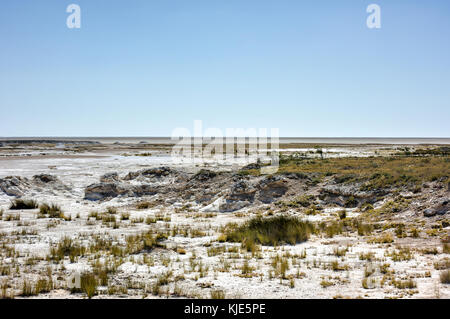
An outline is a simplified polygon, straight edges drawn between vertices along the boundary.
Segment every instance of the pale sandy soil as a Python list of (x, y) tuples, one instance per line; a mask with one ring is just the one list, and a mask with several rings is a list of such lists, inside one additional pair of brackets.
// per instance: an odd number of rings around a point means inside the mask
[[(37, 174), (53, 174), (68, 188), (64, 190), (44, 189), (27, 193), (25, 198), (32, 198), (41, 203), (57, 203), (72, 221), (38, 218), (38, 210), (9, 211), (11, 197), (0, 193), (0, 209), (4, 210), (0, 225), (1, 241), (16, 251), (13, 257), (2, 254), (1, 267), (10, 267), (10, 273), (0, 276), (0, 281), (8, 293), (20, 294), (24, 280), (33, 283), (42, 278), (48, 278), (47, 271), (50, 266), (55, 289), (48, 293), (42, 293), (32, 298), (85, 298), (85, 294), (69, 292), (66, 279), (77, 272), (91, 271), (94, 259), (103, 262), (112, 257), (88, 255), (71, 262), (67, 256), (60, 264), (45, 260), (51, 248), (66, 236), (85, 245), (89, 245), (94, 234), (124, 244), (126, 236), (152, 230), (177, 228), (188, 230), (188, 234), (176, 234), (161, 242), (163, 247), (117, 259), (118, 268), (108, 279), (108, 287), (123, 287), (121, 291), (108, 294), (107, 286), (99, 286), (97, 298), (175, 298), (179, 297), (210, 298), (212, 291), (221, 291), (230, 298), (450, 298), (450, 286), (439, 281), (440, 270), (433, 266), (450, 255), (442, 252), (440, 238), (397, 238), (392, 244), (372, 244), (355, 233), (346, 233), (329, 238), (322, 235), (312, 235), (308, 241), (300, 244), (275, 247), (264, 246), (255, 254), (246, 251), (237, 243), (222, 243), (217, 240), (221, 233), (221, 227), (231, 222), (240, 223), (272, 206), (249, 207), (230, 213), (217, 212), (213, 203), (206, 207), (191, 201), (180, 200), (168, 202), (158, 194), (153, 196), (117, 198), (101, 202), (83, 200), (85, 186), (97, 182), (104, 173), (116, 172), (121, 176), (147, 167), (173, 166), (191, 173), (199, 170), (203, 165), (171, 164), (169, 155), (160, 153), (153, 156), (122, 156), (129, 151), (98, 152), (92, 151), (77, 155), (50, 151), (43, 155), (33, 150), (0, 157), (0, 178), (11, 175), (30, 178)], [(115, 229), (89, 217), (91, 211), (103, 212), (108, 207), (117, 207), (119, 227)], [(295, 210), (285, 212), (316, 222), (337, 219), (338, 208), (328, 208), (319, 215), (307, 216)], [(381, 271), (384, 264), (389, 264), (387, 273), (397, 280), (413, 280), (417, 287), (409, 289), (396, 288)], [(330, 157), (344, 154), (366, 156), (375, 154), (373, 149), (356, 150), (329, 149)], [(282, 279), (272, 264), (273, 258), (278, 255), (288, 261), (288, 269)], [(408, 246), (412, 255), (409, 260), (394, 261), (390, 253)], [(144, 200), (152, 201), (162, 199), (162, 203), (152, 208), (141, 210), (135, 208), (135, 203)], [(161, 286), (158, 292), (154, 293), (155, 281), (170, 270), (170, 283)], [(215, 165), (213, 161), (205, 167), (217, 170), (231, 170), (231, 165)], [(359, 214), (358, 209), (347, 209), (347, 217), (354, 217)], [(435, 254), (425, 254), (421, 250), (434, 247), (439, 251)], [(361, 254), (373, 253), (371, 261), (361, 259)], [(159, 219), (156, 223), (147, 224), (143, 221), (148, 217)], [(20, 220), (6, 220), (6, 215), (20, 215)], [(373, 271), (364, 287), (365, 270)], [(129, 219), (120, 221), (120, 213), (130, 213)], [(347, 250), (344, 256), (336, 256), (336, 249)], [(218, 249), (218, 255), (212, 256), (212, 247)], [(251, 269), (244, 274), (244, 264)], [(24, 156), (25, 152), (36, 156)], [(314, 151), (305, 148), (300, 151)]]

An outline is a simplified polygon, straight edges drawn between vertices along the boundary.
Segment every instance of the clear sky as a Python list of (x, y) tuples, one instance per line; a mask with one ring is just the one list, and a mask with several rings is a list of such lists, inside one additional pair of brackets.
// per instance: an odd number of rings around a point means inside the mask
[[(122, 0), (0, 0), (0, 136), (170, 136), (174, 127), (192, 128), (194, 119), (203, 120), (204, 127), (231, 128), (280, 128), (280, 136), (319, 137), (450, 137), (450, 1), (444, 0), (328, 0)], [(371, 2), (381, 6), (381, 29), (368, 29), (366, 25), (366, 8)], [(81, 29), (68, 29), (66, 8), (71, 2), (81, 6)]]

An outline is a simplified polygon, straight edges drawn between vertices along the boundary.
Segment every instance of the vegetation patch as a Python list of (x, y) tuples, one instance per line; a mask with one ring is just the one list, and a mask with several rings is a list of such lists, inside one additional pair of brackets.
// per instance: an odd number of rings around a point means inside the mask
[(47, 215), (51, 218), (64, 218), (64, 215), (61, 209), (58, 205), (52, 204), (51, 205), (44, 203), (39, 206), (39, 213), (42, 215)]
[(236, 228), (232, 227), (226, 233), (227, 241), (236, 242), (252, 241), (264, 245), (271, 245), (273, 246), (285, 243), (291, 244), (293, 245), (297, 243), (307, 241), (310, 235), (314, 230), (313, 224), (307, 221), (303, 221), (295, 217), (279, 216), (267, 218), (257, 217), (250, 220), (243, 225)]
[(12, 201), (10, 208), (12, 210), (22, 210), (33, 209), (38, 208), (38, 205), (36, 201), (34, 200), (14, 199), (16, 200)]

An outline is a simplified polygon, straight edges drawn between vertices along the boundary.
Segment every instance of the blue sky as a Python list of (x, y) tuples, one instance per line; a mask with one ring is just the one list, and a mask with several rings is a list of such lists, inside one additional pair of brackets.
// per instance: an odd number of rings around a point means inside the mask
[[(280, 128), (280, 136), (321, 137), (450, 137), (450, 1), (394, 0), (385, 1), (335, 0), (300, 1), (296, 0), (133, 0), (128, 1), (84, 0), (1, 0), (0, 8), (0, 136), (170, 136), (173, 129), (180, 126), (192, 129), (194, 119), (203, 120), (203, 127), (232, 128)], [(366, 7), (372, 3), (380, 4), (382, 28), (377, 30), (366, 28)], [(71, 2), (81, 6), (81, 29), (68, 29), (66, 25), (66, 8)]]

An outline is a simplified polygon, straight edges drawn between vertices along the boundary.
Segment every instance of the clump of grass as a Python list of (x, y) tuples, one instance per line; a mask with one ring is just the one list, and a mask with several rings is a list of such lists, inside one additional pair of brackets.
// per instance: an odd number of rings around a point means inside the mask
[(281, 279), (285, 279), (287, 278), (286, 274), (290, 267), (288, 258), (280, 256), (281, 255), (277, 255), (272, 258), (271, 264), (277, 276), (280, 276)]
[(383, 213), (397, 213), (402, 211), (408, 208), (409, 204), (411, 201), (410, 199), (406, 199), (401, 196), (398, 197), (385, 203), (379, 210)]
[(412, 289), (417, 287), (417, 286), (416, 282), (411, 279), (407, 279), (409, 280), (393, 280), (392, 283), (393, 286), (399, 289)]
[(22, 210), (33, 209), (38, 208), (38, 205), (36, 201), (34, 200), (14, 199), (16, 200), (12, 201), (10, 208), (12, 210)]
[(450, 269), (450, 259), (448, 258), (444, 258), (444, 259), (434, 263), (434, 268), (438, 270), (443, 270)]
[(279, 206), (294, 207), (292, 208), (299, 207), (308, 207), (315, 202), (314, 196), (310, 195), (304, 195), (297, 197), (292, 200), (288, 202), (279, 202), (278, 204)]
[(156, 218), (152, 217), (146, 217), (145, 222), (145, 223), (149, 225), (157, 222)]
[(450, 254), (450, 244), (448, 243), (443, 243), (443, 248), (442, 246), (443, 250), (443, 253), (448, 254)]
[(226, 241), (227, 240), (227, 236), (224, 234), (220, 234), (217, 239), (217, 241), (222, 243)]
[(347, 270), (349, 269), (348, 265), (343, 264), (341, 265), (337, 260), (333, 260), (330, 265), (330, 269), (334, 271), (342, 271)]
[(367, 241), (370, 243), (376, 243), (381, 244), (386, 243), (390, 243), (394, 242), (394, 241), (393, 237), (391, 233), (383, 233), (381, 236), (372, 238), (369, 240)]
[(212, 246), (208, 248), (207, 251), (208, 256), (211, 257), (219, 255), (225, 252), (225, 247), (221, 246)]
[(37, 295), (36, 291), (32, 285), (31, 283), (30, 283), (26, 280), (23, 281), (21, 296), (25, 296), (24, 297)]
[(389, 267), (390, 269), (390, 265), (389, 263), (385, 263), (381, 265), (380, 264), (379, 270), (380, 268), (380, 273), (383, 274), (388, 274), (390, 272)]
[(130, 214), (131, 213), (122, 213), (121, 216), (121, 220), (129, 220)]
[(334, 247), (333, 252), (334, 255), (338, 257), (342, 257), (345, 256), (348, 251), (348, 248), (346, 247), (342, 248), (336, 247)]
[(362, 279), (362, 287), (365, 289), (369, 289), (369, 287), (370, 289), (368, 280), (366, 277)]
[(375, 255), (373, 252), (363, 252), (359, 254), (359, 259), (362, 260), (372, 261), (374, 259)]
[(7, 214), (4, 218), (5, 221), (16, 221), (20, 220), (20, 214)]
[(249, 260), (245, 260), (241, 268), (242, 274), (243, 275), (248, 275), (252, 273), (254, 269), (255, 268), (251, 267), (248, 261)]
[(86, 248), (75, 243), (70, 238), (66, 237), (58, 244), (59, 245), (55, 248), (51, 248), (50, 253), (49, 259), (58, 262), (63, 259), (64, 259), (65, 256), (69, 256), (70, 261), (73, 262), (75, 261), (76, 257), (84, 255), (86, 251)]
[(338, 212), (338, 215), (341, 220), (346, 218), (347, 216), (346, 210), (342, 210)]
[(42, 215), (48, 215), (48, 217), (53, 218), (65, 218), (65, 217), (61, 209), (58, 205), (54, 204), (48, 205), (50, 204), (44, 203), (39, 206), (39, 213)]
[(155, 283), (152, 288), (152, 291), (153, 295), (159, 295), (161, 292), (161, 287), (169, 284), (171, 280), (172, 275), (172, 271), (167, 271), (167, 272), (160, 275), (158, 277)]
[(141, 201), (143, 202), (140, 202), (136, 204), (136, 208), (140, 210), (152, 208), (152, 207), (156, 206), (156, 203), (154, 203), (146, 201)]
[(435, 247), (431, 247), (433, 248), (428, 247), (428, 248), (423, 249), (420, 251), (424, 254), (433, 255), (437, 255), (439, 252), (437, 248)]
[(38, 280), (35, 286), (35, 288), (36, 294), (45, 293), (46, 293), (50, 292), (53, 288), (53, 283), (51, 277), (48, 280), (44, 278)]
[(211, 299), (225, 299), (225, 292), (222, 290), (212, 290), (210, 294), (211, 295)]
[(335, 235), (342, 234), (342, 233), (344, 229), (344, 223), (341, 221), (333, 221), (331, 222), (324, 222), (320, 223), (319, 227), (325, 234), (328, 238), (333, 238)]
[(158, 241), (163, 240), (167, 238), (164, 234), (158, 234), (157, 236), (153, 236), (152, 232), (147, 232), (145, 233), (128, 236), (126, 239), (126, 248), (125, 252), (128, 254), (133, 254), (138, 253), (142, 251), (148, 251), (158, 246)]
[(130, 213), (123, 213), (120, 215), (120, 219), (123, 220), (129, 220), (130, 218)]
[(352, 226), (353, 229), (357, 229), (356, 230), (359, 236), (361, 236), (370, 235), (373, 231), (374, 228), (372, 224), (366, 223), (359, 219), (355, 218), (356, 219), (352, 219), (351, 223), (346, 223), (351, 225), (348, 226)]
[(407, 261), (412, 259), (413, 257), (413, 255), (410, 249), (408, 248), (400, 248), (399, 250), (395, 250), (390, 253), (388, 252), (387, 251), (386, 256), (390, 256), (394, 262)]
[(440, 278), (441, 283), (448, 284), (450, 284), (450, 270), (446, 270), (442, 272), (441, 271)]
[(106, 211), (106, 213), (113, 215), (113, 214), (117, 214), (117, 208), (113, 207), (108, 207)]
[(3, 282), (0, 287), (0, 299), (14, 299), (14, 293), (8, 289), (8, 285), (7, 282)]
[(355, 207), (358, 205), (358, 201), (352, 196), (350, 196), (345, 202), (344, 206), (348, 208)]
[(322, 287), (322, 288), (326, 288), (334, 285), (334, 283), (330, 281), (328, 281), (324, 279), (324, 280), (321, 281), (320, 284)]
[(419, 238), (420, 236), (420, 232), (417, 228), (413, 227), (415, 228), (412, 228), (410, 232), (410, 236), (414, 238)]
[(303, 221), (295, 217), (279, 216), (266, 218), (258, 217), (253, 218), (241, 226), (236, 228), (232, 227), (226, 233), (227, 241), (238, 242), (250, 241), (264, 245), (271, 245), (273, 246), (285, 243), (291, 244), (293, 245), (297, 243), (307, 241), (310, 235), (314, 230), (313, 224), (307, 221)]
[(94, 274), (90, 273), (84, 273), (86, 274), (82, 274), (80, 279), (81, 291), (85, 293), (88, 297), (90, 299), (97, 293), (97, 289), (98, 283), (97, 279)]

